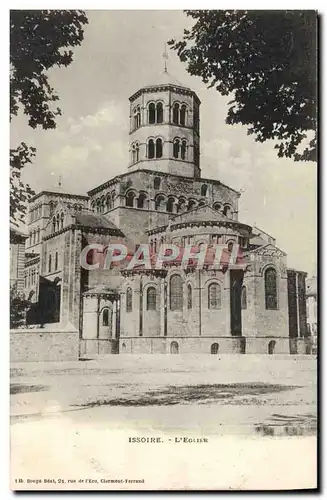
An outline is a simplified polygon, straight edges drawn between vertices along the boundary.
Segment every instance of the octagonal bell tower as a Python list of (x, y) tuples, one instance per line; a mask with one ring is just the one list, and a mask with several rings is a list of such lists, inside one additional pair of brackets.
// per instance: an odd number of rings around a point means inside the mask
[(141, 88), (130, 97), (130, 114), (129, 171), (145, 169), (190, 177), (200, 177), (200, 148), (199, 115), (200, 101), (195, 92), (176, 81), (165, 69), (160, 78), (158, 84), (150, 85)]

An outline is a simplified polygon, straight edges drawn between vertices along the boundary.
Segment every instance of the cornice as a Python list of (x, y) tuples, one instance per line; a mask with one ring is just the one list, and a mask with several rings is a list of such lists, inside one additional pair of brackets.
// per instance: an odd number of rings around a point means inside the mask
[(43, 238), (43, 241), (49, 240), (67, 231), (72, 230), (82, 230), (80, 231), (96, 234), (109, 234), (115, 236), (124, 236), (121, 230), (120, 229), (116, 229), (100, 227), (95, 227), (83, 225), (72, 224), (68, 226), (67, 226), (60, 230), (52, 233), (48, 235)]
[(167, 275), (167, 271), (164, 269), (148, 269), (134, 268), (130, 270), (121, 270), (120, 272), (122, 276), (126, 277), (137, 274), (139, 275), (143, 275), (164, 277)]
[(43, 195), (48, 195), (55, 196), (63, 198), (65, 197), (68, 198), (77, 199), (81, 199), (88, 200), (89, 198), (89, 196), (85, 195), (78, 195), (66, 193), (61, 193), (49, 191), (41, 191), (41, 192), (35, 195), (31, 198), (28, 200), (30, 204), (32, 202)]
[(165, 177), (176, 178), (180, 180), (187, 181), (190, 183), (196, 182), (198, 183), (220, 185), (235, 193), (239, 199), (241, 193), (230, 187), (220, 181), (215, 179), (211, 179), (200, 177), (190, 177), (162, 172), (148, 169), (144, 169), (140, 169), (126, 172), (118, 175), (98, 186), (87, 192), (90, 198), (97, 193), (118, 182), (119, 180), (142, 172), (156, 177)]
[(171, 83), (167, 83), (165, 84), (156, 84), (149, 86), (144, 87), (135, 92), (129, 99), (130, 102), (132, 102), (140, 96), (145, 93), (162, 92), (170, 91), (172, 90), (179, 94), (192, 96), (198, 104), (202, 104), (196, 93), (190, 89)]

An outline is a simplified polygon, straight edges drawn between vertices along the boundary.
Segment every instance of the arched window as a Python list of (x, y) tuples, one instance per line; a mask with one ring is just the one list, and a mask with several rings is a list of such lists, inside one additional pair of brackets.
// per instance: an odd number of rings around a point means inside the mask
[(137, 112), (136, 108), (134, 108), (133, 117), (133, 129), (134, 131), (137, 127)]
[(110, 309), (106, 308), (103, 310), (102, 317), (102, 326), (109, 326), (109, 310)]
[(242, 286), (241, 297), (241, 309), (247, 309), (247, 290), (245, 286)]
[(275, 351), (276, 341), (272, 340), (268, 343), (268, 354), (274, 354)]
[(106, 201), (106, 209), (107, 211), (111, 210), (112, 207), (111, 196), (110, 194), (107, 194)]
[(173, 212), (174, 200), (173, 198), (168, 198), (166, 210), (167, 210), (167, 212), (171, 213)]
[(184, 199), (180, 199), (178, 202), (177, 209), (177, 213), (183, 212), (185, 209), (186, 205), (186, 201)]
[(194, 209), (195, 207), (195, 201), (191, 200), (189, 200), (187, 209), (188, 211)]
[(55, 270), (59, 269), (58, 268), (58, 253), (56, 250), (55, 255)]
[(206, 197), (207, 195), (208, 186), (204, 184), (201, 187), (201, 195), (202, 197)]
[(179, 103), (175, 103), (173, 107), (173, 123), (178, 125), (179, 123), (179, 107), (180, 109)]
[(134, 192), (131, 191), (127, 193), (126, 198), (126, 206), (131, 207), (135, 206), (134, 205), (134, 199), (135, 195)]
[(132, 290), (131, 288), (127, 288), (126, 293), (126, 312), (131, 312), (132, 310)]
[(213, 283), (209, 285), (208, 290), (208, 309), (220, 309), (221, 307), (221, 289), (220, 285), (216, 283)]
[(101, 213), (104, 213), (105, 209), (105, 197), (102, 197), (101, 200)]
[(187, 289), (187, 307), (189, 310), (192, 309), (192, 288), (190, 284), (188, 284)]
[(63, 229), (64, 225), (64, 214), (62, 211), (61, 216), (61, 229)]
[(139, 128), (141, 124), (141, 113), (140, 106), (138, 106), (136, 110), (136, 128)]
[(154, 189), (158, 190), (160, 189), (161, 181), (160, 177), (156, 177), (154, 180)]
[(156, 158), (161, 158), (162, 156), (163, 147), (162, 143), (162, 139), (161, 138), (157, 138), (159, 139), (156, 139)]
[(182, 279), (179, 275), (175, 275), (171, 277), (170, 282), (170, 308), (171, 310), (182, 311), (183, 305), (183, 284)]
[(175, 139), (173, 143), (173, 154), (174, 158), (178, 158), (179, 157), (180, 147), (180, 141), (179, 139)]
[(186, 140), (183, 140), (181, 144), (181, 159), (184, 160), (186, 159), (187, 148), (187, 144)]
[(90, 249), (87, 254), (86, 259), (87, 264), (91, 265), (95, 263), (96, 259), (95, 258), (95, 249)]
[(37, 243), (36, 242), (36, 230), (34, 230), (33, 235), (33, 244)]
[(51, 262), (52, 260), (51, 253), (48, 258), (48, 273), (51, 273), (52, 269), (52, 262)]
[(213, 206), (214, 210), (215, 210), (220, 212), (221, 210), (221, 206), (222, 208), (221, 204), (216, 202), (216, 204), (215, 202)]
[(216, 355), (214, 354), (218, 354), (219, 348), (219, 344), (217, 343), (213, 343), (211, 346), (211, 354)]
[(149, 124), (154, 124), (155, 122), (156, 117), (156, 113), (155, 104), (154, 103), (150, 103), (148, 107), (148, 120)]
[(137, 200), (137, 207), (140, 208), (145, 208), (145, 202), (147, 198), (147, 194), (145, 193), (140, 193), (140, 194)]
[(225, 216), (230, 218), (232, 214), (232, 211), (230, 206), (226, 205), (225, 204), (223, 211), (223, 212)]
[(234, 243), (233, 241), (229, 241), (227, 245), (228, 252), (229, 252), (231, 253), (233, 249)]
[(186, 105), (182, 105), (180, 111), (180, 125), (184, 126), (186, 122)]
[(135, 158), (136, 156), (135, 161), (138, 162), (139, 160), (139, 143), (136, 143), (135, 146)]
[(40, 228), (38, 228), (37, 231), (37, 242), (40, 242)]
[(50, 201), (49, 204), (50, 215), (52, 215), (55, 207), (55, 203), (52, 201)]
[(264, 274), (265, 288), (265, 305), (266, 309), (273, 310), (277, 310), (277, 274), (275, 268), (267, 268)]
[(155, 149), (154, 140), (152, 139), (151, 138), (148, 142), (148, 149), (147, 147), (148, 157), (149, 159), (153, 159), (155, 155)]
[(158, 123), (162, 123), (163, 121), (163, 104), (160, 102), (158, 102), (156, 106), (156, 122)]
[(141, 108), (138, 107), (134, 108), (133, 119), (134, 123), (133, 124), (133, 128), (136, 129), (140, 126), (139, 122), (140, 116), (140, 109)]
[(136, 146), (134, 143), (132, 146), (132, 163), (135, 163), (136, 161)]
[(162, 208), (162, 204), (164, 200), (164, 196), (162, 195), (160, 195), (156, 197), (155, 202), (155, 210), (160, 210), (158, 209)]
[(173, 354), (179, 354), (179, 346), (177, 342), (176, 341), (172, 341), (174, 342), (171, 342), (170, 349), (170, 353)]
[(59, 231), (60, 229), (60, 216), (61, 215), (57, 214), (56, 221), (56, 230)]
[(149, 287), (147, 290), (147, 310), (156, 310), (156, 299), (157, 295), (155, 287)]

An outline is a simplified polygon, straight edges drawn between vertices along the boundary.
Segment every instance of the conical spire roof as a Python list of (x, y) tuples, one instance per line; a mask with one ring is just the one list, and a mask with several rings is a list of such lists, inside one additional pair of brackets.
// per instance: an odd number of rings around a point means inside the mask
[(179, 81), (172, 75), (166, 70), (165, 70), (157, 77), (153, 83), (150, 83), (146, 85), (143, 86), (145, 87), (149, 87), (165, 85), (172, 85), (184, 88), (191, 90), (191, 89)]

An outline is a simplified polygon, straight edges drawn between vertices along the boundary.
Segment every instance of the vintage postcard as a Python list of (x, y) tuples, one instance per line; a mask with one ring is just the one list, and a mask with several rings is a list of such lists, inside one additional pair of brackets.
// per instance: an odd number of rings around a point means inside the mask
[(317, 155), (317, 12), (308, 10), (194, 10), (11, 10), (10, 17), (10, 322), (11, 490), (29, 490), (288, 490), (317, 488), (317, 357), (319, 349), (317, 314)]

